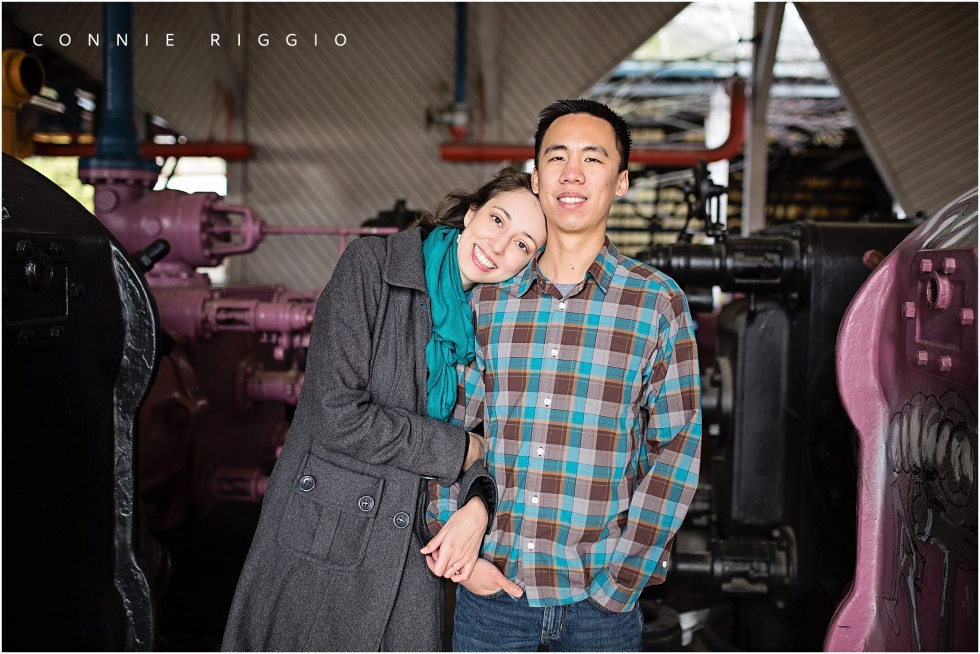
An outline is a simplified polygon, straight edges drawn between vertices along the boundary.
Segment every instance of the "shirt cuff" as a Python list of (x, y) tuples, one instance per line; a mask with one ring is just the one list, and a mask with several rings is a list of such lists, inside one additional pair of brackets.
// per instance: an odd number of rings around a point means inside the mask
[(636, 590), (623, 587), (614, 581), (607, 568), (596, 575), (589, 587), (589, 592), (592, 600), (610, 612), (619, 613), (631, 611), (640, 595), (642, 589)]

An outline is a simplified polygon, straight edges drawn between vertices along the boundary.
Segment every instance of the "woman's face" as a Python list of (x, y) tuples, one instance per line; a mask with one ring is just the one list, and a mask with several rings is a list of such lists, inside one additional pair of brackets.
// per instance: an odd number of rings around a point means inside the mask
[(547, 233), (545, 219), (538, 200), (530, 191), (516, 190), (501, 193), (490, 199), (484, 206), (477, 209), (471, 208), (464, 218), (465, 229), (461, 233), (458, 243), (458, 260), (464, 289), (468, 291), (474, 284), (503, 282), (514, 276), (526, 266), (534, 252), (545, 244)]

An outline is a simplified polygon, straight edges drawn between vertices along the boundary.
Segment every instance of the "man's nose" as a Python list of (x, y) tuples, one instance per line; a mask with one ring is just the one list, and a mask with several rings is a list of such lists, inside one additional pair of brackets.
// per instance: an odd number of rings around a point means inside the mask
[(581, 183), (584, 179), (584, 174), (581, 168), (574, 162), (569, 162), (564, 168), (560, 180), (562, 182)]

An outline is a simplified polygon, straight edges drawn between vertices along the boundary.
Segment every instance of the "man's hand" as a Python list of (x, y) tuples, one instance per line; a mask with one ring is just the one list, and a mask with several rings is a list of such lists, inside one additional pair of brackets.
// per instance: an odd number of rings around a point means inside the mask
[(469, 431), (468, 435), (469, 439), (469, 443), (465, 460), (463, 465), (462, 472), (467, 471), (476, 462), (483, 462), (484, 458), (484, 437)]
[(523, 595), (523, 589), (514, 582), (506, 577), (490, 562), (482, 558), (477, 560), (472, 573), (466, 581), (461, 582), (464, 587), (472, 593), (479, 595), (490, 595), (501, 589), (517, 599)]
[(483, 500), (478, 497), (472, 497), (466, 505), (456, 511), (426, 546), (420, 550), (425, 556), (430, 570), (437, 576), (444, 576), (457, 582), (462, 582), (469, 578), (478, 559), (479, 552), (488, 523), (489, 516)]

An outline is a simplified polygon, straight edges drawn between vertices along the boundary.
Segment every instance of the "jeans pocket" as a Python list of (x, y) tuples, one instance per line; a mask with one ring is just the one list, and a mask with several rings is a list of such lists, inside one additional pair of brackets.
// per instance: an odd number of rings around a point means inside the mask
[(465, 586), (460, 585), (460, 587), (475, 598), (487, 601), (495, 599), (505, 594), (505, 590), (503, 588), (499, 588), (498, 590), (486, 595), (477, 594), (465, 588)]
[(601, 612), (608, 614), (616, 614), (617, 612), (612, 611), (604, 607), (597, 602), (591, 597), (587, 597), (585, 601), (589, 603), (592, 607)]

